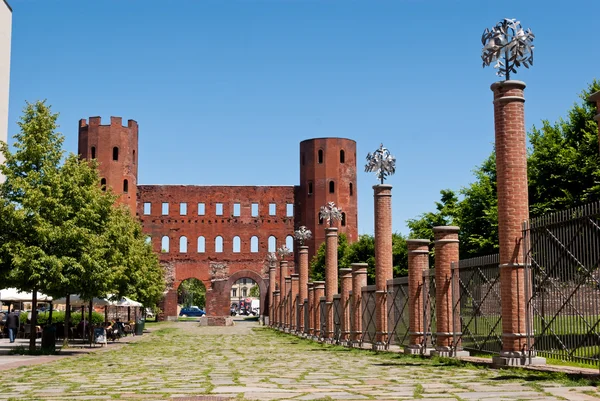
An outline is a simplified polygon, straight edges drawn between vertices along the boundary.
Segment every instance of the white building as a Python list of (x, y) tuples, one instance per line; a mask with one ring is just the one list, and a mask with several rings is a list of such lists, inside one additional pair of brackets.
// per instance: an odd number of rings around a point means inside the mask
[[(10, 62), (11, 46), (12, 18), (12, 10), (5, 0), (0, 0), (0, 141), (7, 142), (8, 138), (8, 123), (9, 101)], [(4, 157), (0, 153), (0, 164), (4, 163)], [(0, 182), (4, 181), (4, 177), (0, 175)]]

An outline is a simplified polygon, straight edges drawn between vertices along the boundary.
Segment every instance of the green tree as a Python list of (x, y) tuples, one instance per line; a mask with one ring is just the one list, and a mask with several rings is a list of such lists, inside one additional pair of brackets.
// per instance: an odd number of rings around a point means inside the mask
[(600, 157), (598, 153), (598, 124), (593, 118), (598, 112), (594, 104), (587, 100), (590, 94), (600, 90), (600, 81), (594, 80), (580, 95), (581, 103), (577, 103), (568, 111), (567, 118), (552, 124), (547, 120), (543, 121), (540, 130), (534, 126), (529, 136), (531, 147), (528, 162), (530, 212), (532, 216), (538, 216), (584, 204), (600, 199)]
[(460, 193), (464, 198), (457, 204), (455, 222), (460, 228), (459, 236), (460, 240), (460, 258), (467, 258), (492, 254), (498, 252), (498, 224), (496, 164), (495, 151), (474, 171), (476, 180), (468, 186), (461, 189)]
[[(359, 240), (349, 245), (345, 236), (341, 234), (338, 239), (338, 268), (345, 268), (350, 267), (352, 263), (367, 263), (367, 279), (369, 284), (375, 283), (375, 240), (374, 236), (368, 234), (359, 236)], [(408, 270), (408, 254), (406, 240), (402, 235), (395, 233), (392, 236), (393, 272), (394, 277), (406, 276)], [(310, 277), (314, 280), (324, 280), (325, 276), (325, 242), (319, 248), (311, 263), (311, 272)], [(316, 271), (319, 275), (312, 275)]]
[[(325, 281), (325, 265), (326, 251), (325, 242), (323, 242), (310, 262), (309, 271), (309, 277), (314, 281)], [(338, 265), (340, 269), (349, 266), (344, 258), (346, 254), (349, 245), (346, 236), (343, 234), (338, 234)]]
[(259, 298), (260, 296), (260, 289), (258, 285), (256, 283), (255, 285), (251, 287), (249, 292), (249, 296), (255, 298)]
[(205, 300), (206, 288), (203, 283), (199, 280), (195, 278), (191, 278), (183, 281), (178, 288), (178, 303), (182, 304), (185, 308), (193, 305), (199, 306), (202, 310), (205, 306)]

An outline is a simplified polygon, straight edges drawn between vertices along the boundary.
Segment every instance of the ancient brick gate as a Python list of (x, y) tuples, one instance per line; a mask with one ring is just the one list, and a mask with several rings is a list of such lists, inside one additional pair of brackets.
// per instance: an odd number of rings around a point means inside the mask
[[(343, 210), (338, 233), (345, 234), (350, 242), (358, 240), (356, 153), (356, 141), (343, 138), (318, 138), (301, 141), (299, 148), (300, 181), (297, 185), (281, 186), (206, 186), (184, 185), (137, 185), (138, 171), (138, 123), (130, 119), (124, 127), (121, 117), (111, 117), (110, 124), (102, 125), (101, 117), (91, 117), (88, 122), (82, 118), (79, 123), (79, 154), (83, 159), (98, 159), (101, 184), (119, 196), (119, 202), (126, 204), (139, 219), (162, 264), (168, 268), (168, 289), (162, 306), (163, 318), (177, 318), (177, 288), (182, 281), (192, 277), (201, 280), (207, 288), (207, 315), (215, 317), (229, 315), (230, 280), (234, 277), (248, 277), (259, 283), (262, 298), (267, 292), (265, 261), (267, 255), (283, 245), (294, 249), (293, 234), (295, 229), (305, 226), (312, 231), (313, 237), (307, 241), (309, 260), (325, 238), (323, 223), (319, 218), (319, 208), (329, 202), (333, 202)], [(274, 165), (273, 168), (293, 168), (289, 165)], [(290, 268), (294, 269), (293, 254), (290, 258)], [(265, 306), (266, 299), (261, 304), (261, 311), (266, 312)], [(243, 270), (247, 276), (239, 276)]]
[(231, 285), (239, 278), (249, 278), (258, 283), (261, 291), (261, 311), (266, 300), (268, 273), (265, 261), (268, 252), (275, 252), (277, 248), (286, 245), (293, 250), (294, 212), (294, 186), (254, 187), (170, 186), (138, 186), (138, 213), (145, 230), (150, 236), (153, 247), (159, 255), (160, 260), (171, 274), (171, 283), (162, 308), (166, 319), (177, 318), (177, 289), (181, 282), (189, 278), (196, 278), (203, 282), (207, 289), (206, 313), (210, 324), (222, 324), (229, 314)]

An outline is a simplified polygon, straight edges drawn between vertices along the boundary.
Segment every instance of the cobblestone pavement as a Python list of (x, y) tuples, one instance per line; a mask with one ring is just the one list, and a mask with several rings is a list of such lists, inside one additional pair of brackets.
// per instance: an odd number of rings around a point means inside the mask
[(0, 372), (0, 400), (101, 400), (105, 399), (166, 400), (178, 397), (182, 400), (206, 401), (219, 399), (254, 400), (478, 400), (599, 400), (600, 394), (596, 387), (586, 383), (569, 381), (562, 376), (519, 370), (494, 370), (469, 366), (458, 366), (445, 360), (420, 359), (317, 344), (260, 327), (255, 323), (239, 322), (233, 327), (200, 327), (195, 323), (167, 323), (156, 326), (153, 332), (123, 346), (83, 355), (61, 358), (38, 366), (27, 366)]

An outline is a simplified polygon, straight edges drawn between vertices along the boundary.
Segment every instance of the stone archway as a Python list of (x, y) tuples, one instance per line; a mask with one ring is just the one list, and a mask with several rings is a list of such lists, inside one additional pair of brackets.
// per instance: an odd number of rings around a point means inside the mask
[(268, 279), (263, 277), (255, 271), (247, 269), (235, 272), (225, 280), (213, 281), (210, 289), (207, 293), (207, 315), (216, 317), (221, 316), (225, 317), (230, 315), (230, 294), (233, 284), (238, 280), (242, 278), (249, 278), (256, 282), (260, 290), (260, 312), (261, 318), (268, 310), (267, 299), (267, 292), (269, 283)]

